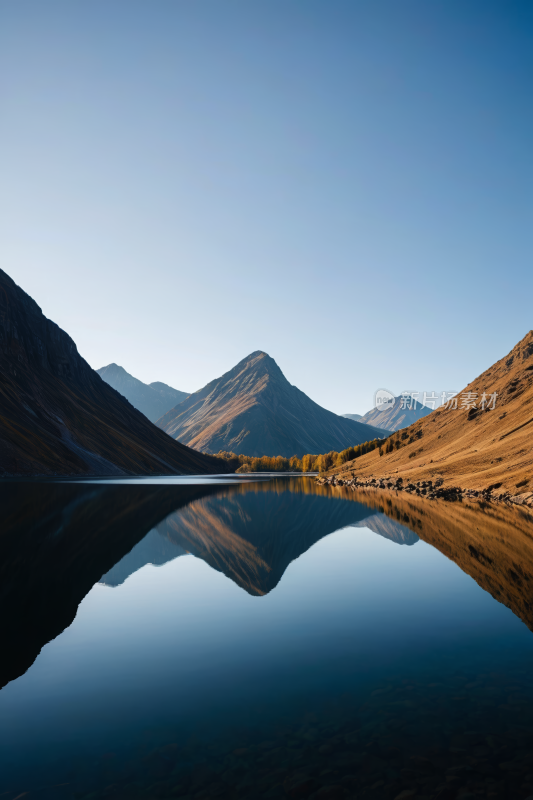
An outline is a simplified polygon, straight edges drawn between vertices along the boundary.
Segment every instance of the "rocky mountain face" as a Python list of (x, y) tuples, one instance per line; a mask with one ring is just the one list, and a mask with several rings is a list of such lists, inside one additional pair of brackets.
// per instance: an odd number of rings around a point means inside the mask
[(533, 451), (531, 445), (533, 430), (533, 331), (530, 331), (511, 351), (473, 381), (448, 404), (439, 408), (389, 439), (382, 457), (375, 451), (345, 465), (339, 473), (348, 476), (354, 471), (358, 479), (382, 478), (388, 480), (401, 478), (404, 486), (429, 481), (443, 483), (443, 489), (454, 487), (512, 497), (514, 502), (530, 504), (533, 497)]
[(274, 360), (264, 352), (256, 351), (244, 359), (231, 370), (190, 396), (177, 407), (162, 417), (157, 424), (174, 439), (204, 452), (213, 453), (223, 450), (251, 456), (301, 456), (307, 453), (319, 454), (333, 450), (338, 451), (388, 434), (381, 430), (337, 415), (321, 407), (298, 389), (289, 383)]
[(391, 431), (396, 431), (409, 426), (415, 422), (431, 413), (431, 409), (419, 403), (413, 398), (406, 399), (399, 396), (394, 399), (394, 404), (390, 407), (382, 410), (375, 408), (365, 414), (359, 421), (363, 423), (375, 426)]
[(128, 400), (133, 406), (144, 414), (150, 421), (155, 423), (160, 417), (183, 401), (188, 395), (188, 393), (177, 390), (161, 382), (154, 382), (150, 384), (146, 384), (131, 375), (122, 367), (114, 363), (96, 370), (100, 377)]
[(46, 318), (37, 304), (0, 269), (0, 474), (35, 475), (191, 474), (220, 471), (220, 463), (172, 440), (150, 422), (121, 395), (102, 380), (79, 354), (73, 340), (54, 323)]

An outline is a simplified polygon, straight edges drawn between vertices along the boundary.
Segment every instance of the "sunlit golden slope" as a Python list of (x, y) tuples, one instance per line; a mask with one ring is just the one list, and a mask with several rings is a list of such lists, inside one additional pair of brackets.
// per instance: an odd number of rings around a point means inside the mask
[(343, 466), (340, 474), (347, 476), (354, 472), (358, 478), (391, 476), (413, 481), (443, 478), (445, 485), (455, 485), (465, 488), (484, 489), (500, 483), (499, 491), (509, 491), (513, 495), (533, 491), (533, 330), (510, 352), (467, 386), (459, 396), (459, 407), (462, 401), (461, 395), (468, 392), (491, 395), (497, 392), (496, 407), (492, 410), (480, 410), (478, 401), (476, 410), (439, 408), (423, 419), (393, 436), (392, 441), (400, 440), (401, 447), (380, 457), (377, 450)]

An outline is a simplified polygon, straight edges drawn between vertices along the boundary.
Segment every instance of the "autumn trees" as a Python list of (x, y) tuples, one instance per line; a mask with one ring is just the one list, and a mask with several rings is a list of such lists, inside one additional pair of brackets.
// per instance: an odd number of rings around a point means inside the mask
[[(269, 457), (271, 456), (254, 457), (221, 451), (215, 455), (217, 457), (225, 460), (230, 469), (238, 473), (275, 472), (299, 472), (303, 473), (316, 472), (325, 472), (334, 467), (337, 468), (377, 448), (382, 452), (383, 439), (375, 439), (362, 444), (350, 447), (340, 452), (333, 451), (323, 454), (307, 454), (300, 458), (295, 455), (290, 458), (279, 456)], [(390, 440), (386, 447), (386, 452), (390, 452), (394, 446)]]

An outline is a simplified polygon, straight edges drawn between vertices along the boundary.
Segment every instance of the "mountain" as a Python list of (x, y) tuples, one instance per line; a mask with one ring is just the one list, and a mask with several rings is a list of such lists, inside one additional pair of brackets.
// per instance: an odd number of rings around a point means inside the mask
[(381, 430), (337, 415), (321, 407), (294, 386), (289, 383), (274, 360), (264, 352), (256, 351), (240, 362), (231, 370), (193, 394), (159, 420), (157, 424), (173, 438), (203, 452), (214, 453), (223, 450), (251, 456), (301, 456), (307, 453), (319, 454), (333, 450), (338, 451), (388, 434)]
[(350, 419), (354, 421), (361, 421), (362, 417), (362, 415), (356, 414), (343, 414), (342, 416), (345, 418)]
[(392, 452), (387, 453), (385, 447), (382, 457), (375, 451), (347, 464), (343, 469), (348, 474), (354, 470), (358, 478), (395, 476), (403, 478), (403, 482), (442, 479), (446, 485), (479, 490), (491, 488), (499, 493), (509, 492), (512, 496), (532, 494), (533, 490), (533, 451), (531, 445), (533, 430), (533, 331), (530, 331), (511, 351), (469, 384), (448, 407), (442, 406), (390, 439)]
[(98, 375), (79, 354), (73, 340), (54, 323), (46, 318), (37, 304), (0, 269), (0, 474), (51, 475), (182, 474), (220, 472), (220, 463), (171, 440)]
[(96, 370), (100, 377), (121, 394), (137, 409), (143, 413), (151, 422), (155, 422), (168, 411), (178, 405), (187, 397), (188, 393), (177, 390), (161, 382), (156, 382), (149, 384), (145, 384), (128, 373), (124, 368), (114, 363)]
[[(390, 407), (383, 410), (375, 408), (365, 414), (359, 421), (363, 423), (375, 426), (391, 431), (395, 431), (407, 427), (415, 422), (419, 419), (431, 413), (431, 409), (419, 403), (414, 399), (409, 398), (406, 404), (404, 397), (398, 396)], [(412, 404), (412, 408), (408, 407)], [(407, 407), (401, 407), (407, 405)]]

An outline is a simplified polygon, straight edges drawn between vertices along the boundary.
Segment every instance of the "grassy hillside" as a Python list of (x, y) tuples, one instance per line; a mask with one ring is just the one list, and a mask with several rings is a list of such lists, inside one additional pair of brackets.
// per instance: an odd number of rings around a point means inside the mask
[(442, 478), (446, 484), (454, 484), (465, 488), (484, 489), (490, 486), (515, 494), (533, 491), (533, 332), (532, 330), (510, 352), (473, 381), (457, 397), (457, 408), (441, 407), (408, 428), (393, 434), (382, 449), (366, 455), (340, 469), (338, 473), (348, 476), (353, 470), (357, 478), (382, 477), (401, 477), (412, 482)]

